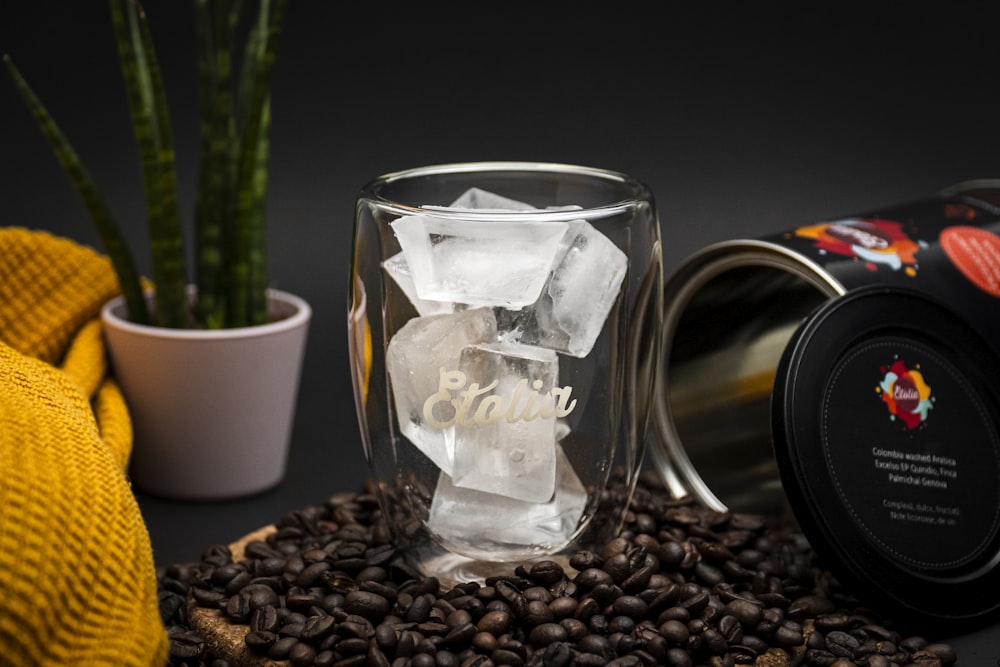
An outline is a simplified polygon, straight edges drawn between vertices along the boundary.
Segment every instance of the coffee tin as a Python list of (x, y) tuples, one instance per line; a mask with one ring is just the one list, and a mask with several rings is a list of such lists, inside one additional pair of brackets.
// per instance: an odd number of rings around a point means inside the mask
[(664, 290), (663, 349), (650, 458), (675, 497), (691, 496), (719, 511), (792, 512), (808, 540), (839, 578), (891, 613), (914, 622), (984, 622), (1000, 611), (1000, 438), (1000, 180), (961, 183), (923, 200), (803, 226), (762, 239), (733, 240), (711, 245), (689, 257), (667, 279)]

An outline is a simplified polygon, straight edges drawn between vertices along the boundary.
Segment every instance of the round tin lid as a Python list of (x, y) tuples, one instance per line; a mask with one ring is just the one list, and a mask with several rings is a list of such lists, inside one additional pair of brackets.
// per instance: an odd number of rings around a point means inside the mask
[(772, 396), (772, 431), (775, 454), (788, 501), (811, 545), (842, 582), (869, 602), (913, 623), (981, 620), (1000, 610), (1000, 406), (1000, 361), (996, 350), (950, 310), (920, 294), (896, 288), (872, 287), (853, 291), (820, 307), (792, 336), (779, 364)]

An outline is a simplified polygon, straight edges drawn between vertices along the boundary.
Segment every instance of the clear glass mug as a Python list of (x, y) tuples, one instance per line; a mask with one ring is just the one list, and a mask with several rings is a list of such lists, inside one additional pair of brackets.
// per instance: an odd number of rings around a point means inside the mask
[(573, 551), (601, 544), (619, 531), (640, 469), (658, 355), (663, 274), (658, 219), (653, 196), (646, 186), (626, 174), (572, 165), (526, 162), (486, 162), (437, 165), (382, 175), (363, 187), (356, 202), (349, 299), (349, 342), (355, 398), (363, 446), (384, 513), (396, 543), (418, 572), (453, 584), (511, 572), (511, 566), (545, 558), (567, 563)]

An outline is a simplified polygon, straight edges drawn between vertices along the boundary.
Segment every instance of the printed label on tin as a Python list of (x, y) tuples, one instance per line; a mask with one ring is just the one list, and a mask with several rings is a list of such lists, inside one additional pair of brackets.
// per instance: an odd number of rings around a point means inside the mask
[(1000, 499), (997, 485), (1000, 438), (980, 396), (953, 364), (930, 348), (908, 339), (884, 338), (860, 345), (838, 362), (828, 384), (823, 415), (824, 451), (839, 495), (871, 540), (893, 558), (922, 568), (937, 569), (959, 566), (981, 554), (998, 530)]
[(917, 253), (926, 243), (915, 241), (907, 234), (900, 222), (880, 219), (851, 218), (801, 227), (793, 231), (796, 237), (812, 240), (815, 248), (822, 254), (830, 253), (863, 261), (870, 271), (877, 271), (880, 267), (902, 272), (911, 277), (916, 275), (918, 266)]
[(1000, 237), (985, 229), (968, 226), (956, 226), (943, 230), (940, 237), (941, 248), (955, 266), (972, 284), (993, 297), (1000, 297)]

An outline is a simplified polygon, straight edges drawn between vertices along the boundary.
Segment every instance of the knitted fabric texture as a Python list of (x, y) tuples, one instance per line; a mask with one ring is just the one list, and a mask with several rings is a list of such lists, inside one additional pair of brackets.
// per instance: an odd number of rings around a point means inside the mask
[(44, 232), (0, 227), (0, 666), (103, 665), (148, 667), (166, 664), (169, 642), (158, 611), (156, 575), (149, 536), (125, 473), (132, 442), (132, 427), (123, 397), (109, 372), (99, 317), (100, 306), (120, 291), (109, 260), (88, 248)]

